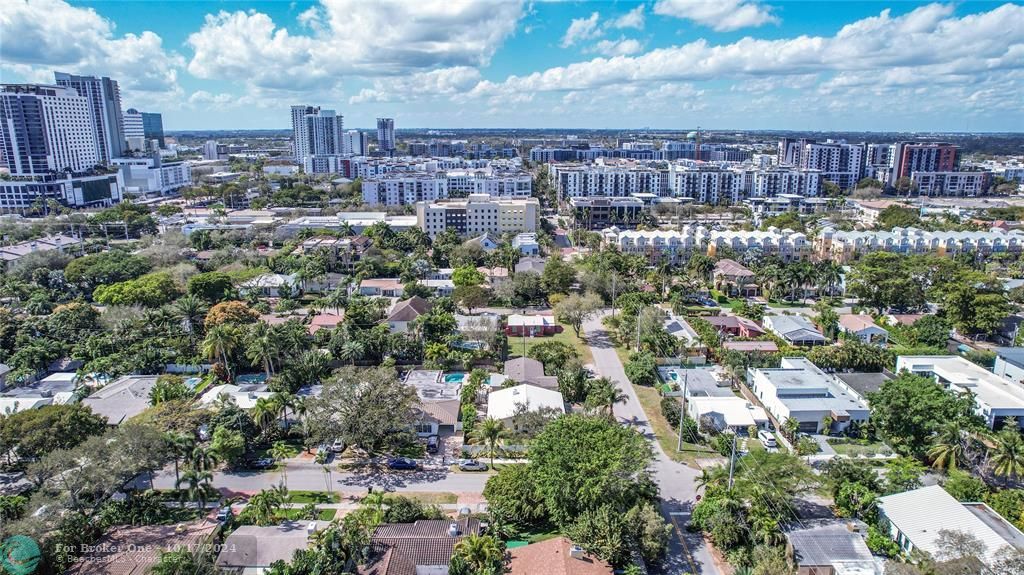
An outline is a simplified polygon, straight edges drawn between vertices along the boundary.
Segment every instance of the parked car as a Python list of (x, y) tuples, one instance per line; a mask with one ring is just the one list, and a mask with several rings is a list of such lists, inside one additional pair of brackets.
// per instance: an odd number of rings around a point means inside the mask
[(387, 462), (388, 467), (393, 470), (417, 470), (419, 466), (418, 462), (410, 458), (404, 457), (397, 457), (393, 458), (390, 458)]
[(274, 466), (274, 458), (265, 457), (263, 458), (259, 458), (253, 459), (248, 461), (246, 466), (251, 469), (268, 469)]
[(219, 509), (216, 515), (216, 520), (221, 523), (227, 522), (233, 515), (231, 507), (229, 505), (225, 505)]
[(427, 438), (426, 444), (426, 448), (429, 453), (437, 453), (439, 450), (440, 444), (438, 435), (432, 435)]
[(764, 446), (769, 448), (773, 448), (777, 447), (777, 444), (775, 436), (769, 432), (765, 430), (760, 430), (758, 433), (758, 438)]
[(330, 446), (330, 450), (335, 453), (340, 453), (344, 452), (347, 446), (345, 442), (339, 439), (334, 441), (332, 445)]
[(472, 472), (481, 471), (486, 471), (489, 469), (487, 464), (477, 460), (463, 460), (459, 462), (459, 469), (462, 471)]

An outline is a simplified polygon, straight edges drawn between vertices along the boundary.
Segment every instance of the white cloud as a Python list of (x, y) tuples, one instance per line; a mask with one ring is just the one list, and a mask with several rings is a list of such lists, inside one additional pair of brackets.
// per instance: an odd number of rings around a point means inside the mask
[(609, 26), (619, 29), (630, 28), (639, 30), (643, 29), (645, 22), (645, 6), (640, 3), (637, 7), (623, 15), (611, 21)]
[(471, 0), (418, 0), (412, 3), (398, 0), (323, 0), (320, 6), (304, 11), (298, 19), (301, 26), (310, 30), (309, 34), (294, 33), (275, 22), (266, 14), (252, 10), (209, 14), (202, 28), (187, 39), (195, 54), (188, 65), (189, 72), (201, 78), (243, 81), (252, 89), (303, 91), (335, 84), (344, 75), (381, 77), (440, 68), (487, 65), (494, 53), (513, 32), (524, 11), (520, 0), (502, 0), (482, 3)]
[(566, 31), (561, 41), (561, 46), (564, 48), (569, 47), (580, 41), (591, 39), (599, 36), (602, 32), (598, 25), (600, 17), (599, 12), (593, 12), (589, 17), (573, 19)]
[(146, 98), (172, 98), (181, 95), (177, 74), (185, 61), (173, 51), (165, 51), (161, 37), (151, 31), (115, 35), (114, 24), (90, 8), (74, 7), (60, 0), (8, 0), (0, 12), (0, 38), (4, 38), (0, 67), (27, 79), (53, 82), (53, 70), (109, 76), (119, 81), (126, 100), (147, 93)]
[(620, 38), (619, 40), (603, 40), (596, 43), (588, 52), (594, 52), (611, 57), (635, 54), (643, 50), (643, 46), (638, 40), (632, 39)]
[(475, 68), (464, 66), (440, 69), (403, 76), (392, 77), (375, 80), (373, 88), (364, 88), (356, 95), (349, 98), (349, 104), (358, 104), (372, 102), (406, 102), (423, 96), (454, 95), (472, 88), (481, 80), (480, 72)]
[(743, 28), (757, 27), (770, 23), (778, 23), (779, 19), (771, 13), (771, 8), (761, 4), (755, 0), (659, 0), (654, 7), (654, 13), (661, 15), (690, 20), (718, 31), (731, 31)]

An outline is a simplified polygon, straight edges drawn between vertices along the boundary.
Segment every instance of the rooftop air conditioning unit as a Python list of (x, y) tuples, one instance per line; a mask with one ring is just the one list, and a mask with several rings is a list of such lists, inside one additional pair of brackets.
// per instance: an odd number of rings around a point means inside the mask
[(575, 545), (571, 545), (569, 553), (570, 557), (576, 559), (582, 559), (584, 555), (584, 551), (581, 546)]
[(457, 523), (451, 523), (448, 530), (448, 535), (453, 538), (458, 536), (459, 532), (459, 528)]

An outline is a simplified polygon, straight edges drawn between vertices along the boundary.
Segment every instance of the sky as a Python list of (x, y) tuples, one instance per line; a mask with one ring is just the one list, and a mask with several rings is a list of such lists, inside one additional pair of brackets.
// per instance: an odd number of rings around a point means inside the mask
[(544, 2), (488, 0), (154, 1), (4, 0), (0, 16), (0, 82), (53, 82), (53, 70), (108, 76), (120, 82), (123, 107), (163, 113), (166, 130), (288, 128), (291, 105), (316, 105), (342, 113), (346, 128), (372, 128), (377, 116), (395, 117), (396, 128), (535, 128), (776, 129), (840, 131), (1024, 131), (1024, 4), (972, 1), (958, 3), (736, 0), (679, 0)]

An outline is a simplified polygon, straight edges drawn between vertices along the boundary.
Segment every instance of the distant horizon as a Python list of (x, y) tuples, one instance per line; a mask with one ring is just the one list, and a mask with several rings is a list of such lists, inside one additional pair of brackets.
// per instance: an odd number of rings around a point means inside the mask
[(572, 126), (557, 129), (636, 130), (606, 126), (749, 126), (742, 130), (835, 132), (998, 133), (1010, 126), (1024, 129), (1024, 58), (1024, 5), (1021, 0), (942, 3), (911, 0), (824, 2), (785, 0), (629, 0), (581, 2), (534, 2), (526, 0), (484, 0), (442, 3), (407, 0), (223, 0), (217, 3), (60, 0), (16, 0), (5, 5), (0, 36), (18, 40), (4, 44), (0, 64), (5, 83), (53, 83), (55, 71), (110, 77), (120, 84), (123, 108), (163, 114), (165, 128), (183, 131), (280, 129), (289, 126), (291, 105), (313, 105), (335, 110), (353, 125), (373, 125), (376, 117), (393, 117), (397, 126)]
[[(712, 128), (700, 127), (701, 133), (712, 132), (775, 133), (780, 132), (808, 133), (887, 134), (988, 135), (1024, 135), (1024, 131), (995, 131), (905, 130), (853, 130), (843, 129), (821, 130), (782, 128), (763, 128), (755, 129), (733, 128)], [(697, 127), (671, 128), (577, 128), (555, 127), (490, 127), (486, 126), (474, 127), (395, 127), (396, 133), (407, 131), (424, 131), (428, 130), (447, 131), (557, 131), (572, 132), (587, 131), (650, 132), (654, 133), (665, 132), (680, 132), (697, 130)], [(281, 128), (202, 128), (164, 129), (165, 134), (185, 132), (209, 132), (230, 131), (234, 132), (257, 131), (291, 131), (291, 126)], [(375, 132), (377, 127), (346, 127), (345, 131), (351, 130)]]

